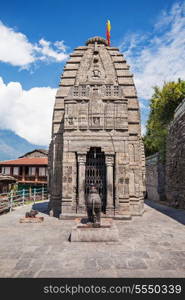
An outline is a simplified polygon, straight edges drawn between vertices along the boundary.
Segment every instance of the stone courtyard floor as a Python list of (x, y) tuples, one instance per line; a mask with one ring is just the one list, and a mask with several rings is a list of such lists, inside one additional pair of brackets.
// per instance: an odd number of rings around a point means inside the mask
[[(40, 216), (44, 216), (44, 222), (40, 224), (31, 224), (19, 223), (19, 218), (24, 216), (25, 212), (30, 210), (31, 206), (25, 206), (17, 209), (11, 213), (5, 214), (0, 216), (0, 277), (61, 277), (65, 278), (69, 277), (73, 278), (96, 277), (161, 277), (185, 277), (185, 211), (175, 209), (154, 203), (150, 201), (146, 201), (145, 208), (145, 214), (141, 217), (135, 217), (130, 221), (115, 221), (120, 233), (120, 241), (115, 243), (70, 243), (68, 239), (71, 229), (75, 225), (75, 221), (61, 220), (50, 217), (44, 213), (39, 213)], [(47, 202), (36, 204), (35, 209), (42, 211), (46, 208)]]

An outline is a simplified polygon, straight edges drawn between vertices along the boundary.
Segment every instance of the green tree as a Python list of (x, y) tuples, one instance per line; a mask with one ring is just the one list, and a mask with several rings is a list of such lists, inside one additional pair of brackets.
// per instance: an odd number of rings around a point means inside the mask
[(162, 88), (155, 86), (154, 88), (154, 92), (150, 101), (150, 112), (146, 128), (147, 126), (146, 134), (143, 138), (145, 147), (145, 152), (146, 156), (151, 155), (157, 152), (159, 152), (162, 160), (165, 160), (166, 144), (166, 140), (168, 132), (168, 127), (169, 123), (173, 120), (174, 112), (177, 107), (182, 101), (185, 97), (185, 81), (179, 80), (176, 82), (168, 82), (164, 84)]

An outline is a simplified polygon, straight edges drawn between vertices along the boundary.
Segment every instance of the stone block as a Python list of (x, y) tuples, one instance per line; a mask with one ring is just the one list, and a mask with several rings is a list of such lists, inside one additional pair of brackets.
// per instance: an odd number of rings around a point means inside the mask
[(140, 127), (139, 123), (137, 124), (129, 124), (128, 126), (130, 134), (131, 133), (139, 133), (140, 129)]
[(128, 110), (128, 122), (139, 122), (139, 111), (137, 110), (138, 111), (134, 110)]
[(123, 91), (125, 95), (126, 96), (136, 96), (136, 90), (134, 86), (125, 86), (123, 87)]
[(62, 80), (60, 84), (63, 86), (69, 86), (72, 85), (70, 86), (74, 85), (75, 81), (75, 78), (62, 78)]
[(69, 63), (73, 63), (80, 62), (82, 58), (83, 57), (76, 56), (78, 57), (71, 57), (68, 62)]
[(64, 70), (64, 72), (62, 78), (67, 78), (76, 77), (77, 70)]
[(133, 76), (129, 70), (121, 69), (122, 70), (118, 69), (116, 71), (117, 76), (124, 76), (133, 77)]
[(90, 227), (86, 224), (78, 223), (72, 230), (70, 240), (72, 242), (115, 242), (119, 241), (119, 232), (115, 223), (114, 224), (112, 220), (108, 222), (101, 223), (101, 226), (96, 228)]
[(64, 71), (71, 70), (78, 70), (79, 66), (79, 63), (72, 63), (74, 64), (69, 63), (71, 64), (66, 64), (64, 68)]
[(67, 87), (63, 86), (61, 87), (57, 90), (56, 98), (57, 97), (66, 97), (68, 95), (70, 88), (71, 87), (65, 86)]
[(44, 221), (44, 217), (23, 217), (21, 218), (20, 218), (19, 222), (22, 223), (42, 223)]
[(128, 101), (128, 110), (129, 108), (134, 109), (139, 109), (139, 105), (138, 101), (136, 97), (132, 97), (134, 98), (129, 98)]
[(122, 62), (120, 63), (125, 62), (126, 62), (124, 58), (122, 57), (124, 56), (112, 56), (112, 60), (115, 62)]
[(118, 77), (118, 82), (119, 84), (128, 85), (126, 84), (130, 85), (134, 85), (133, 78), (131, 77)]
[(129, 66), (124, 62), (115, 62), (114, 65), (115, 69), (118, 70), (129, 70)]

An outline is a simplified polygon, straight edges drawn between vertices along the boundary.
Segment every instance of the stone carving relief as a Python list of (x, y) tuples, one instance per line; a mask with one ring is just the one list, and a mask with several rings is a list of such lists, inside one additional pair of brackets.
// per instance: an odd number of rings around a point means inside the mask
[(77, 128), (77, 109), (76, 111), (77, 106), (76, 103), (65, 103), (65, 128), (68, 129), (73, 129)]
[(139, 159), (139, 149), (138, 144), (134, 143), (130, 143), (129, 146), (129, 152), (130, 162), (133, 163), (138, 161)]
[(130, 162), (134, 162), (135, 161), (135, 157), (134, 144), (129, 144), (129, 152)]
[(87, 77), (87, 80), (91, 82), (92, 81), (103, 81), (105, 78), (105, 72), (104, 67), (101, 61), (101, 59), (99, 55), (99, 50), (97, 46), (95, 46), (94, 50), (94, 54), (92, 60)]
[(93, 70), (92, 73), (92, 78), (95, 79), (100, 78), (101, 77), (101, 73), (99, 69), (98, 70), (97, 68)]
[(102, 100), (100, 99), (97, 100), (95, 104), (95, 102), (92, 98), (89, 104), (89, 128), (94, 128), (99, 129), (103, 128), (104, 110), (104, 104)]
[(115, 111), (114, 103), (112, 102), (107, 102), (105, 106), (105, 128), (108, 129), (114, 129), (114, 109)]
[(114, 164), (114, 155), (108, 154), (105, 156), (105, 162), (107, 166), (113, 166)]
[(68, 198), (72, 196), (73, 189), (72, 188), (72, 166), (71, 166), (67, 165), (69, 166), (64, 166), (63, 171), (63, 197)]
[(86, 161), (86, 153), (78, 153), (78, 163), (84, 165), (85, 165)]
[(72, 87), (72, 91), (70, 91), (70, 93), (73, 98), (89, 97), (89, 86), (84, 84), (82, 85)]
[(125, 160), (126, 161), (125, 157), (125, 153), (118, 153), (118, 163), (120, 164), (124, 164)]
[(87, 129), (88, 125), (88, 102), (83, 101), (79, 103), (78, 104), (78, 113), (79, 111), (78, 115), (79, 119), (78, 117), (79, 128), (83, 129)]
[[(65, 100), (65, 129), (105, 129), (124, 129), (127, 123), (126, 113), (127, 107), (126, 103), (122, 101), (109, 100), (103, 101), (105, 97), (113, 97), (119, 94), (120, 91), (118, 86), (110, 85), (100, 85), (100, 86), (96, 84), (92, 85), (84, 85), (74, 86)], [(95, 76), (99, 76), (97, 72), (94, 72)]]
[(129, 193), (129, 176), (127, 168), (123, 165), (119, 165), (118, 170), (118, 187), (119, 197), (121, 198), (128, 197)]
[(116, 116), (115, 125), (115, 129), (123, 129), (125, 125), (125, 123), (127, 120), (126, 116), (125, 118), (126, 108), (126, 104), (121, 102), (116, 102), (115, 105), (115, 112)]
[(132, 195), (135, 196), (135, 177), (134, 170), (130, 170), (129, 179), (129, 192), (132, 197)]

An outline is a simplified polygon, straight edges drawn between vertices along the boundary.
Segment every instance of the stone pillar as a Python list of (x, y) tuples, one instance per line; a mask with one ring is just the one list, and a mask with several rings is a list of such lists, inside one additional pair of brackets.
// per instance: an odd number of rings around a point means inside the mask
[(106, 181), (107, 197), (107, 201), (106, 210), (108, 213), (113, 214), (114, 212), (114, 207), (113, 190), (113, 173), (114, 159), (114, 155), (112, 154), (106, 154), (105, 158), (106, 168)]
[(80, 212), (84, 212), (86, 210), (85, 201), (85, 169), (86, 157), (86, 153), (78, 153), (78, 211)]

